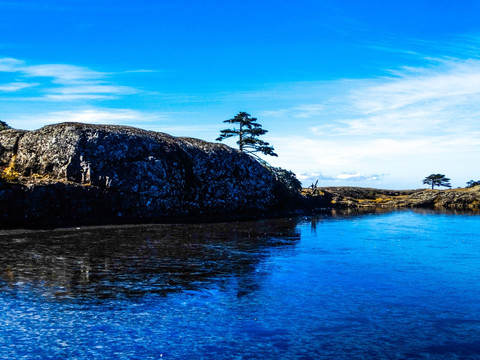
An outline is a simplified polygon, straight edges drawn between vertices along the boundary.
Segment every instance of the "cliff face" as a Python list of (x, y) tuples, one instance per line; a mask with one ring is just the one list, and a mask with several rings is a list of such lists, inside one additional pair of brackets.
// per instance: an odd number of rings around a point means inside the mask
[(35, 131), (6, 130), (0, 133), (0, 168), (5, 179), (0, 186), (0, 202), (3, 213), (3, 224), (33, 221), (39, 224), (43, 222), (62, 224), (66, 222), (107, 222), (114, 218), (154, 220), (161, 217), (206, 214), (229, 214), (267, 211), (276, 205), (276, 183), (271, 173), (250, 157), (225, 145), (189, 138), (176, 138), (163, 133), (151, 132), (129, 127), (92, 125), (73, 123), (64, 123), (45, 127)]

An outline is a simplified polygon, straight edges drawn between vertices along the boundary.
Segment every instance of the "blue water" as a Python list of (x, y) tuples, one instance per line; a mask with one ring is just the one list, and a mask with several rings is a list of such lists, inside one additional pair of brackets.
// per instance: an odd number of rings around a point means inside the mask
[(480, 359), (480, 216), (401, 211), (384, 214), (345, 216), (324, 215), (315, 217), (218, 224), (164, 225), (77, 228), (46, 231), (0, 231), (0, 359), (394, 359)]

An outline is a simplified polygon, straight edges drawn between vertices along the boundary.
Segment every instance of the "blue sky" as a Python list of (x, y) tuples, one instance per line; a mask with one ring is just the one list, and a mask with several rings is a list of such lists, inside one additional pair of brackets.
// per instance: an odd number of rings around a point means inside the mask
[(453, 187), (464, 186), (469, 179), (480, 180), (477, 167), (480, 142), (480, 1), (457, 0), (347, 1), (196, 1), (190, 0), (134, 1), (78, 0), (0, 1), (0, 118), (15, 128), (30, 129), (65, 121), (130, 125), (180, 136), (191, 136), (213, 141), (224, 127), (223, 121), (242, 111), (250, 112), (270, 132), (263, 138), (273, 145), (279, 157), (267, 159), (274, 165), (293, 170), (306, 186), (317, 180), (321, 186), (341, 185), (389, 188), (419, 188), (424, 177), (432, 173), (442, 173), (451, 178)]

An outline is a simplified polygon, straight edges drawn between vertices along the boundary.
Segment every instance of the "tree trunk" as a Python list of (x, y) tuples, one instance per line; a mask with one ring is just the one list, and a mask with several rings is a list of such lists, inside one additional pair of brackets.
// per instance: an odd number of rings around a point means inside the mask
[(242, 124), (240, 121), (239, 139), (239, 149), (242, 153), (243, 151), (243, 141), (242, 137), (243, 133)]

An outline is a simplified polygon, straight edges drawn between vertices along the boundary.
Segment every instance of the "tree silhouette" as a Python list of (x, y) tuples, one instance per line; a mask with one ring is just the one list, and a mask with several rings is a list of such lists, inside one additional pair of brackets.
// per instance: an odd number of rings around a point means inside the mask
[(260, 152), (266, 155), (275, 156), (279, 156), (274, 152), (274, 148), (269, 143), (257, 138), (268, 132), (267, 130), (263, 129), (261, 124), (257, 123), (257, 118), (251, 117), (251, 115), (245, 112), (239, 112), (235, 117), (224, 121), (224, 123), (228, 123), (238, 125), (238, 128), (234, 127), (233, 129), (225, 129), (220, 131), (220, 136), (215, 140), (220, 141), (232, 137), (238, 137), (237, 143), (241, 152), (244, 152), (258, 157), (255, 153)]
[(440, 174), (432, 174), (423, 179), (423, 184), (427, 184), (431, 186), (433, 190), (435, 186), (441, 187), (439, 186), (451, 188), (450, 179), (445, 176), (446, 175)]
[(0, 121), (0, 131), (7, 130), (7, 129), (11, 129), (11, 127), (5, 122), (1, 120)]
[(480, 185), (480, 181), (477, 181), (471, 180), (467, 182), (467, 188), (468, 188)]

